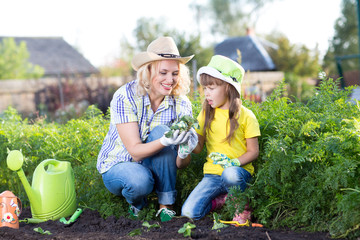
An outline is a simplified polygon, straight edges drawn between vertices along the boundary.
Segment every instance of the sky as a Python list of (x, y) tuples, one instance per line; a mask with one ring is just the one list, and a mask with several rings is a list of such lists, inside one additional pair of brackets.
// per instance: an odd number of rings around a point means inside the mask
[[(160, 19), (165, 22), (165, 26), (170, 29), (177, 29), (182, 32), (197, 31), (195, 20), (195, 13), (188, 6), (193, 3), (204, 4), (207, 0), (133, 0), (129, 1), (119, 0), (0, 0), (0, 36), (19, 37), (63, 37), (65, 41), (75, 47), (96, 67), (111, 63), (121, 53), (120, 42), (124, 37), (130, 41), (134, 39), (133, 32), (136, 26), (136, 21), (142, 17), (150, 17), (156, 20)], [(334, 33), (334, 23), (341, 13), (341, 0), (274, 0), (262, 9), (256, 25), (255, 32), (260, 35), (268, 34), (275, 30), (284, 33), (293, 44), (303, 44), (313, 50), (317, 44), (321, 53), (324, 54)], [(201, 29), (207, 30), (209, 26), (200, 20)]]

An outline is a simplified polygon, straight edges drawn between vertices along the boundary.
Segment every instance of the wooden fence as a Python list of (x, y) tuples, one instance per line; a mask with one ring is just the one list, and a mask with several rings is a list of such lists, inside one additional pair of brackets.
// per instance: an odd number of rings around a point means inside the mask
[(23, 80), (0, 80), (0, 113), (7, 109), (10, 105), (20, 113), (26, 116), (34, 114), (38, 111), (41, 106), (46, 108), (48, 112), (55, 111), (70, 103), (75, 103), (85, 100), (89, 102), (89, 104), (96, 104), (100, 106), (104, 105), (108, 105), (109, 95), (129, 79), (117, 77), (111, 78), (98, 78), (94, 77), (84, 78), (47, 78)]
[[(0, 113), (11, 106), (24, 116), (35, 115), (39, 110), (44, 109), (50, 113), (63, 108), (70, 104), (75, 104), (86, 100), (90, 104), (96, 104), (101, 110), (106, 111), (113, 94), (116, 89), (125, 83), (133, 79), (133, 77), (122, 77), (104, 78), (90, 77), (86, 78), (76, 77), (71, 78), (42, 78), (37, 80), (33, 79), (25, 80), (0, 80)], [(250, 73), (246, 73), (242, 83), (242, 87), (245, 96), (255, 101), (260, 101), (269, 94), (284, 77), (283, 72), (258, 72)]]

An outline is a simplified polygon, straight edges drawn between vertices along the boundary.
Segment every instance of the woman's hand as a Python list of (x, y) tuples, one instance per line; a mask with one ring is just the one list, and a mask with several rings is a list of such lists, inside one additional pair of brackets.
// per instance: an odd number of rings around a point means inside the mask
[(181, 144), (189, 140), (190, 134), (188, 132), (184, 131), (183, 130), (180, 134), (180, 130), (176, 130), (172, 135), (171, 137), (166, 137), (166, 132), (160, 139), (160, 143), (164, 146), (177, 145)]

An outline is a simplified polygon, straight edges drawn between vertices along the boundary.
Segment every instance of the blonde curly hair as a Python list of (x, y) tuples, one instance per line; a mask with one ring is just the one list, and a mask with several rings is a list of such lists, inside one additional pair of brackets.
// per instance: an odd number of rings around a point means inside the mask
[[(161, 59), (160, 61), (155, 61), (145, 64), (138, 69), (137, 74), (138, 83), (137, 90), (138, 94), (143, 96), (147, 93), (150, 93), (151, 89), (151, 80), (158, 75)], [(171, 93), (172, 96), (186, 95), (190, 90), (190, 84), (191, 84), (189, 72), (189, 68), (185, 65), (179, 62), (179, 74), (177, 78), (177, 84)]]

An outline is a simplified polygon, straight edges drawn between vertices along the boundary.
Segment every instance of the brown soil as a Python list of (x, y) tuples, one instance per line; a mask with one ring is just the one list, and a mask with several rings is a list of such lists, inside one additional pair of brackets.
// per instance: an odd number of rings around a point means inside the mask
[[(175, 218), (168, 222), (162, 223), (154, 221), (148, 223), (153, 224), (158, 223), (161, 227), (148, 229), (142, 226), (143, 221), (133, 220), (122, 217), (118, 218), (110, 217), (105, 220), (100, 216), (98, 212), (86, 209), (73, 224), (66, 225), (57, 221), (49, 221), (37, 224), (26, 224), (21, 221), (19, 229), (4, 227), (0, 227), (0, 239), (13, 239), (17, 240), (40, 239), (107, 239), (187, 239), (182, 235), (177, 232), (185, 223), (189, 222), (189, 219), (182, 217)], [(208, 216), (203, 219), (195, 222), (196, 227), (191, 234), (191, 239), (216, 239), (269, 240), (302, 240), (307, 239), (326, 240), (331, 239), (327, 233), (315, 232), (317, 233), (297, 232), (286, 230), (274, 230), (258, 227), (238, 227), (230, 226), (219, 230), (221, 231), (211, 230), (214, 221)], [(37, 227), (41, 227), (45, 231), (50, 231), (52, 235), (43, 235), (32, 230)], [(30, 218), (31, 214), (29, 209), (24, 209), (19, 219)], [(130, 238), (129, 233), (136, 229), (141, 230), (141, 234)]]

